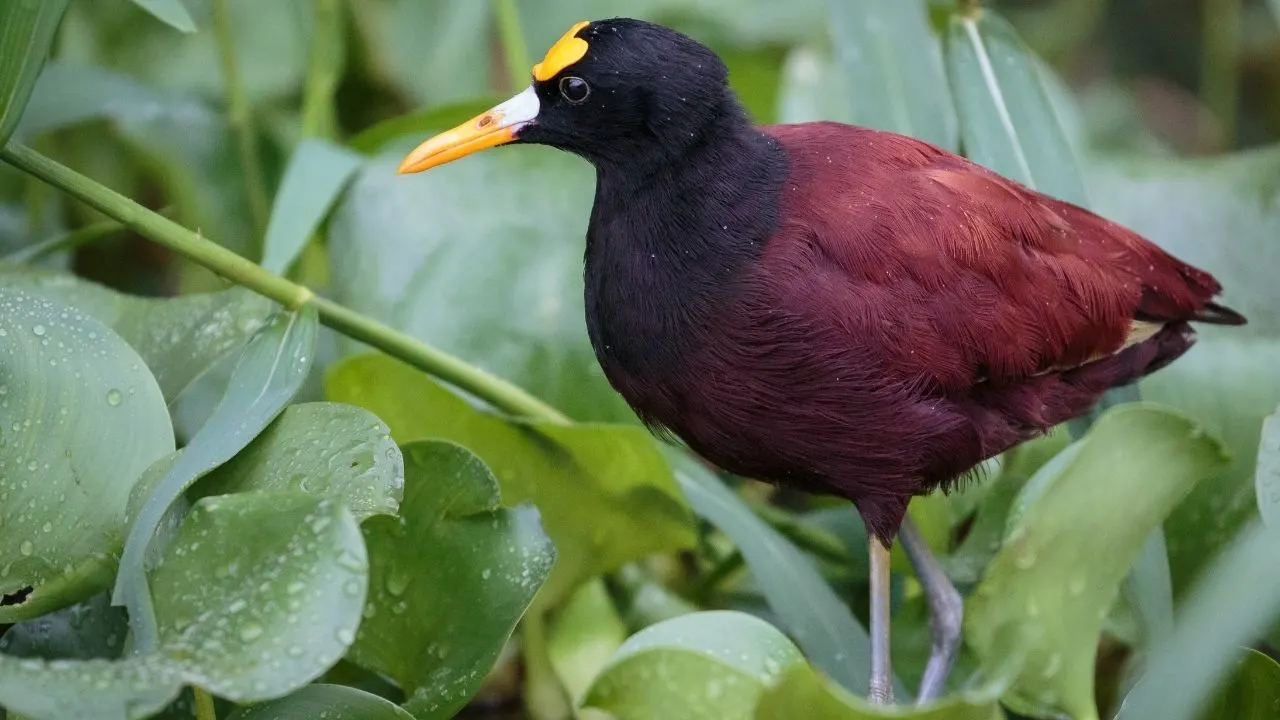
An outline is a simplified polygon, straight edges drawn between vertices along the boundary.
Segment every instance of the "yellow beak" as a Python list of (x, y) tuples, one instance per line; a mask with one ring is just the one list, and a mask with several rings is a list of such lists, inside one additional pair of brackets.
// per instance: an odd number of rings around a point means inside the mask
[(535, 88), (531, 86), (512, 98), (469, 120), (422, 143), (406, 156), (397, 170), (400, 174), (420, 172), (449, 162), (488, 148), (512, 142), (516, 139), (520, 129), (536, 120), (539, 109), (539, 103)]

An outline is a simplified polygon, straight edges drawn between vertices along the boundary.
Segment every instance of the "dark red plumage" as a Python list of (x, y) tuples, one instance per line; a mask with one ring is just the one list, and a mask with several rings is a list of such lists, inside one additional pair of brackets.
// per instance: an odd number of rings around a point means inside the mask
[[(668, 426), (714, 463), (738, 473), (853, 499), (869, 527), (887, 543), (895, 535), (910, 497), (947, 485), (985, 459), (1086, 411), (1109, 388), (1133, 381), (1179, 357), (1194, 341), (1187, 321), (1242, 322), (1241, 317), (1210, 302), (1221, 288), (1210, 274), (1189, 266), (1117, 224), (1004, 179), (967, 160), (913, 138), (835, 123), (766, 126), (785, 150), (790, 165), (781, 198), (781, 222), (688, 356), (674, 388), (656, 388), (649, 377), (633, 382), (625, 370), (611, 374), (643, 414)], [(1153, 336), (1122, 350), (1137, 321), (1159, 323)]]

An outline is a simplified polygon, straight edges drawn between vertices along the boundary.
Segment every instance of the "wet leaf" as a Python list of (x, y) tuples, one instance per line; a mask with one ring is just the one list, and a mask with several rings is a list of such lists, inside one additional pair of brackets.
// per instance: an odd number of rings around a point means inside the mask
[(649, 434), (640, 427), (513, 422), (476, 409), (409, 366), (382, 355), (366, 355), (342, 361), (328, 370), (325, 390), (330, 399), (366, 407), (389, 425), (399, 443), (432, 437), (451, 440), (475, 452), (494, 473), (502, 487), (502, 502), (509, 507), (528, 500), (537, 505), (545, 528), (558, 550), (555, 568), (535, 603), (542, 608), (553, 604), (578, 583), (654, 553), (692, 547), (694, 540), (691, 517), (667, 465)]
[(197, 479), (236, 455), (274, 419), (294, 396), (308, 375), (313, 357), (318, 320), (313, 307), (294, 312), (279, 312), (266, 328), (253, 338), (239, 360), (225, 394), (209, 419), (191, 440), (138, 512), (127, 537), (113, 593), (113, 603), (126, 605), (135, 642), (138, 648), (148, 651), (155, 643), (154, 617), (142, 564), (156, 531), (172, 506)]
[[(424, 135), (395, 142), (362, 168), (328, 224), (335, 299), (513, 382), (578, 420), (634, 422), (635, 415), (604, 378), (588, 339), (583, 301), (583, 244), (593, 196), (594, 173), (589, 164), (569, 154), (545, 147), (513, 146), (480, 154), (416, 175), (397, 175), (395, 170), (406, 151)], [(478, 194), (483, 193), (485, 212), (476, 212)], [(345, 351), (364, 350), (344, 340)]]
[(1263, 520), (1270, 525), (1280, 525), (1280, 410), (1265, 419), (1262, 428), (1262, 435), (1256, 467), (1256, 489), (1258, 505)]
[(405, 706), (416, 718), (450, 718), (473, 696), (554, 563), (556, 550), (541, 528), (537, 512), (533, 507), (501, 508), (498, 481), (473, 453), (451, 442), (427, 441), (405, 444), (405, 497), (399, 518), (372, 518), (363, 528), (371, 559), (369, 602), (350, 657), (359, 665), (394, 678), (407, 695)]
[(1196, 483), (1224, 467), (1228, 459), (1221, 444), (1184, 416), (1156, 405), (1139, 402), (1105, 412), (1085, 437), (1049, 464), (1026, 486), (1010, 517), (1010, 533), (966, 604), (965, 640), (987, 667), (999, 663), (1011, 640), (1027, 650), (1026, 660), (1004, 703), (1024, 714), (1067, 713), (1081, 718), (1095, 717), (1093, 684), (1096, 649), (1102, 621), (1146, 538)]
[(69, 0), (7, 0), (0, 8), (0, 147), (4, 146), (16, 129), (52, 45), (56, 32)]
[(753, 718), (757, 720), (789, 720), (794, 717), (797, 708), (804, 708), (805, 717), (820, 720), (1004, 720), (998, 700), (1005, 684), (998, 680), (984, 684), (978, 688), (951, 695), (923, 707), (907, 705), (885, 706), (873, 705), (863, 698), (852, 694), (805, 664), (790, 669), (779, 681), (762, 693)]
[[(1210, 698), (1233, 670), (1233, 656), (1252, 664), (1245, 647), (1280, 617), (1280, 583), (1274, 582), (1280, 571), (1280, 557), (1275, 550), (1280, 544), (1280, 529), (1255, 521), (1245, 527), (1230, 546), (1209, 566), (1183, 602), (1173, 632), (1150, 649), (1144, 674), (1123, 701), (1116, 720), (1145, 720), (1150, 717), (1171, 720), (1246, 718), (1274, 716), (1276, 685), (1275, 680), (1253, 692), (1218, 696), (1225, 701), (1219, 708), (1243, 711), (1254, 702), (1265, 714), (1197, 715), (1197, 709)], [(1274, 679), (1276, 668), (1235, 668), (1247, 674), (1243, 682), (1250, 685), (1256, 671)], [(1232, 709), (1231, 700), (1242, 702)]]
[(31, 720), (64, 720), (68, 718), (103, 718), (138, 720), (149, 717), (169, 704), (179, 693), (183, 683), (177, 672), (158, 656), (150, 656), (117, 660), (58, 660), (22, 659), (0, 655), (0, 706)]
[[(753, 513), (743, 500), (705, 469), (690, 458), (671, 452), (669, 456), (676, 470), (676, 477), (695, 511), (731, 538), (740, 550), (774, 613), (779, 617), (782, 627), (794, 638), (812, 663), (853, 691), (865, 694), (870, 670), (870, 644), (865, 630), (860, 626), (847, 605), (837, 597), (807, 556)], [(897, 692), (905, 692), (899, 685)]]
[(203, 499), (195, 504), (150, 579), (159, 627), (159, 653), (180, 669), (185, 680), (238, 703), (278, 698), (316, 679), (341, 658), (353, 641), (367, 593), (369, 570), (365, 546), (355, 519), (340, 502), (295, 491), (261, 491)]
[(1197, 326), (1198, 343), (1178, 361), (1141, 381), (1142, 397), (1180, 409), (1227, 443), (1233, 462), (1194, 490), (1165, 523), (1173, 585), (1180, 596), (1206, 564), (1257, 511), (1256, 473), (1262, 422), (1280, 403), (1280, 306), (1270, 268), (1280, 266), (1280, 245), (1270, 239), (1280, 236), (1280, 145), (1264, 149), (1196, 160), (1100, 161), (1092, 165), (1089, 180), (1099, 213), (1136, 230), (1182, 259), (1213, 273), (1224, 286), (1223, 302), (1246, 315), (1250, 324), (1240, 327)]
[(0, 281), (10, 287), (22, 287), (59, 302), (74, 306), (112, 328), (139, 353), (158, 382), (167, 402), (171, 402), (190, 384), (230, 351), (242, 345), (265, 324), (274, 304), (262, 296), (240, 287), (215, 292), (191, 294), (167, 298), (150, 298), (121, 293), (70, 274), (26, 266), (0, 264)]
[(111, 606), (109, 593), (103, 592), (77, 604), (31, 619), (17, 623), (0, 637), (0, 653), (15, 657), (53, 659), (116, 659), (122, 654), (128, 629), (126, 615), (123, 609)]
[(956, 13), (951, 19), (947, 43), (951, 88), (954, 93), (966, 157), (999, 173), (1052, 196), (1084, 206), (1088, 203), (1078, 164), (1028, 48), (1006, 21), (990, 10), (980, 9), (974, 14)]
[(404, 465), (400, 450), (390, 436), (390, 429), (373, 414), (361, 408), (337, 403), (316, 402), (290, 405), (252, 442), (230, 460), (201, 479), (192, 490), (196, 497), (219, 495), (252, 490), (296, 490), (341, 501), (359, 522), (375, 515), (395, 515), (403, 493)]
[(620, 720), (637, 720), (660, 717), (684, 720), (752, 718), (756, 700), (764, 689), (790, 668), (805, 662), (799, 650), (781, 631), (753, 616), (734, 611), (704, 611), (678, 617), (640, 630), (621, 646), (592, 685), (581, 704), (586, 707), (603, 709)]
[(925, 0), (866, 0), (858, 3), (830, 0), (828, 4), (830, 17), (830, 31), (840, 71), (853, 99), (852, 121), (857, 124), (912, 136), (951, 150), (957, 148), (958, 126), (942, 58), (941, 43), (929, 25)]
[(274, 199), (266, 234), (262, 266), (273, 273), (283, 274), (298, 257), (361, 162), (358, 154), (319, 138), (306, 138), (299, 143), (293, 151)]
[(574, 703), (580, 700), (603, 668), (627, 638), (627, 627), (620, 617), (603, 579), (598, 578), (581, 585), (557, 611), (548, 631), (547, 654), (556, 675)]
[(347, 686), (328, 684), (309, 685), (286, 697), (240, 709), (230, 716), (228, 720), (314, 720), (319, 717), (328, 720), (414, 720), (413, 716), (384, 698)]
[(159, 20), (184, 33), (193, 33), (197, 30), (195, 23), (187, 9), (180, 0), (132, 0), (135, 4), (144, 9)]
[(129, 492), (147, 466), (174, 449), (173, 431), (160, 389), (137, 354), (107, 326), (79, 311), (18, 288), (0, 287), (0, 465), (0, 623), (34, 617), (84, 599), (108, 586), (125, 531), (125, 513)]
[(1267, 655), (1250, 648), (1243, 651), (1244, 655), (1236, 664), (1232, 675), (1211, 699), (1199, 717), (1203, 720), (1269, 720), (1275, 717), (1280, 709), (1280, 664)]

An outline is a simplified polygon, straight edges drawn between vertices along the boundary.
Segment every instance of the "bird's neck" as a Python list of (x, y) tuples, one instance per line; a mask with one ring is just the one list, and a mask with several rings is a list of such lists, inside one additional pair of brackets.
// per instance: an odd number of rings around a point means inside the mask
[(631, 166), (598, 164), (596, 196), (587, 238), (585, 284), (588, 329), (596, 354), (607, 373), (621, 372), (632, 378), (655, 378), (678, 370), (681, 358), (707, 333), (724, 304), (732, 301), (735, 285), (745, 269), (759, 257), (779, 221), (779, 201), (786, 174), (786, 156), (776, 140), (752, 125), (730, 96), (731, 107), (710, 123), (677, 155), (654, 165), (648, 157), (636, 158)]

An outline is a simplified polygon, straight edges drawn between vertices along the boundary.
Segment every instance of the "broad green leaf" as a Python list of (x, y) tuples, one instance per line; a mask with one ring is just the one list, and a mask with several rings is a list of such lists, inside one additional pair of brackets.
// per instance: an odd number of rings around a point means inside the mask
[(1089, 180), (1100, 213), (1135, 230), (1180, 258), (1214, 274), (1224, 287), (1222, 302), (1246, 315), (1250, 323), (1242, 327), (1197, 326), (1198, 344), (1170, 366), (1141, 380), (1143, 398), (1181, 409), (1228, 445), (1233, 462), (1207, 482), (1201, 483), (1165, 523), (1175, 593), (1182, 594), (1205, 565), (1257, 511), (1256, 472), (1262, 422), (1280, 403), (1280, 310), (1272, 268), (1280, 265), (1280, 206), (1280, 145), (1265, 149), (1197, 160), (1096, 161), (1090, 168)]
[(998, 678), (975, 689), (948, 696), (926, 706), (895, 705), (891, 706), (873, 705), (864, 698), (854, 695), (809, 667), (802, 665), (790, 669), (779, 681), (762, 693), (754, 715), (755, 720), (790, 720), (796, 716), (797, 708), (804, 708), (804, 718), (822, 720), (1003, 720), (998, 698), (1007, 684)]
[(26, 266), (0, 264), (0, 282), (10, 287), (20, 287), (75, 307), (109, 326), (137, 351), (155, 377), (167, 401), (171, 403), (185, 388), (231, 350), (242, 345), (265, 324), (274, 304), (262, 296), (240, 287), (209, 293), (198, 293), (168, 298), (151, 298), (125, 294), (69, 274)]
[(125, 531), (125, 510), (130, 491), (145, 468), (174, 449), (173, 431), (160, 389), (137, 354), (107, 326), (79, 311), (20, 289), (0, 286), (0, 594), (0, 623), (31, 618), (89, 597), (109, 584)]
[(306, 138), (294, 149), (274, 199), (266, 234), (262, 265), (266, 269), (277, 274), (284, 273), (297, 258), (353, 174), (360, 166), (360, 156), (346, 149), (319, 138)]
[(144, 9), (159, 20), (184, 33), (194, 33), (197, 29), (195, 23), (187, 9), (180, 0), (132, 0), (135, 4)]
[(312, 684), (288, 696), (240, 709), (230, 716), (228, 720), (315, 720), (319, 718), (326, 720), (414, 720), (412, 715), (384, 698), (348, 686), (328, 684)]
[(853, 121), (853, 103), (849, 95), (848, 85), (841, 76), (839, 68), (829, 54), (807, 46), (801, 46), (791, 50), (784, 61), (777, 113), (778, 123), (792, 123), (825, 120), (849, 123)]
[(1280, 0), (1270, 0), (1269, 3), (1273, 13), (1276, 17), (1277, 21), (1280, 22)]
[[(587, 338), (583, 300), (583, 244), (593, 196), (594, 173), (587, 162), (547, 147), (511, 146), (476, 155), (417, 175), (397, 175), (395, 170), (406, 151), (426, 135), (396, 143), (367, 163), (344, 196), (328, 227), (335, 299), (522, 386), (575, 419), (585, 421), (634, 421), (634, 414), (606, 381)], [(344, 340), (344, 350), (359, 351), (363, 348)]]
[(556, 675), (572, 700), (576, 703), (627, 638), (627, 627), (620, 617), (603, 579), (596, 578), (580, 586), (557, 611), (549, 627), (547, 646), (547, 654)]
[(1025, 509), (1011, 517), (1011, 531), (966, 605), (966, 642), (988, 667), (997, 663), (1013, 638), (1026, 650), (1027, 658), (1005, 702), (1023, 714), (1067, 713), (1080, 719), (1096, 717), (1093, 692), (1095, 657), (1101, 622), (1147, 537), (1196, 483), (1224, 467), (1228, 459), (1221, 444), (1184, 416), (1156, 405), (1141, 403), (1122, 406), (1104, 414), (1084, 438), (1060, 455), (1068, 457), (1045, 482), (1027, 484)]
[(0, 147), (4, 146), (16, 129), (53, 42), (58, 27), (69, 0), (7, 0), (0, 8)]
[(310, 370), (318, 324), (315, 308), (308, 307), (296, 312), (278, 313), (264, 329), (252, 339), (240, 359), (223, 398), (209, 419), (191, 440), (138, 512), (127, 537), (113, 593), (113, 603), (125, 605), (129, 611), (131, 628), (138, 648), (148, 651), (155, 643), (155, 620), (142, 564), (154, 534), (171, 507), (197, 479), (230, 459), (246, 446), (278, 415), (297, 392)]
[(161, 658), (155, 655), (117, 660), (58, 660), (22, 659), (0, 655), (0, 705), (11, 713), (19, 713), (30, 720), (65, 720), (69, 718), (110, 718), (114, 720), (142, 720), (161, 710), (177, 697), (183, 682), (177, 671)]
[(1280, 410), (1264, 419), (1256, 469), (1256, 490), (1258, 506), (1263, 520), (1270, 525), (1280, 525)]
[(720, 56), (728, 69), (729, 85), (756, 124), (776, 123), (783, 64), (788, 49), (775, 45), (760, 47), (740, 47), (732, 45), (711, 48)]
[[(1280, 573), (1280, 529), (1256, 521), (1246, 526), (1232, 544), (1207, 568), (1180, 606), (1180, 614), (1172, 633), (1149, 650), (1145, 672), (1123, 702), (1116, 720), (1189, 720), (1198, 717), (1196, 710), (1212, 696), (1216, 687), (1233, 672), (1234, 660), (1247, 651), (1244, 647), (1267, 629), (1280, 615), (1280, 584), (1274, 581)], [(1260, 690), (1271, 693), (1271, 714), (1256, 717), (1274, 717), (1276, 683)], [(1221, 717), (1243, 720), (1251, 716), (1231, 714)], [(1275, 678), (1274, 667), (1267, 674)]]
[(294, 491), (262, 491), (202, 499), (194, 505), (159, 565), (151, 574), (155, 611), (159, 624), (159, 653), (180, 669), (185, 680), (226, 699), (240, 703), (280, 697), (318, 678), (346, 652), (354, 638), (368, 590), (369, 569), (365, 546), (355, 519), (339, 502)]
[(806, 556), (752, 512), (743, 500), (697, 462), (673, 451), (669, 455), (676, 470), (676, 477), (694, 510), (732, 539), (744, 557), (771, 608), (789, 635), (794, 638), (812, 663), (853, 691), (865, 694), (870, 670), (870, 644), (865, 630), (860, 626), (847, 605), (838, 598)]
[(666, 463), (648, 433), (639, 427), (598, 425), (560, 425), (536, 422), (514, 422), (476, 409), (413, 368), (378, 353), (344, 360), (328, 370), (325, 390), (330, 399), (366, 407), (387, 423), (398, 442), (435, 438), (451, 440), (477, 453), (501, 483), (503, 504), (510, 507), (527, 500), (536, 504), (548, 534), (557, 548), (557, 562), (535, 605), (547, 608), (580, 582), (656, 553), (693, 547), (693, 519)]
[(646, 628), (628, 639), (593, 683), (581, 705), (604, 710), (620, 720), (639, 720), (660, 717), (682, 720), (751, 718), (760, 693), (791, 667), (805, 662), (798, 649), (782, 632), (757, 617), (734, 611), (708, 611), (684, 615)]
[(451, 718), (475, 693), (554, 563), (556, 550), (542, 530), (537, 512), (533, 507), (501, 508), (498, 482), (475, 454), (455, 444), (435, 440), (405, 444), (405, 497), (399, 518), (377, 517), (366, 522), (364, 532), (371, 559), (369, 600), (350, 658), (366, 668), (394, 678), (407, 695), (406, 707), (418, 718)]
[(1052, 196), (1081, 205), (1088, 205), (1077, 162), (1030, 54), (1011, 26), (993, 11), (978, 10), (976, 16), (960, 13), (952, 17), (948, 35), (949, 75), (959, 117), (962, 141), (968, 158), (1006, 176)]
[(109, 593), (103, 592), (79, 603), (42, 616), (17, 623), (0, 637), (0, 653), (15, 657), (52, 659), (114, 659), (120, 656), (124, 648), (128, 628), (127, 617), (122, 609), (111, 606)]
[(403, 493), (404, 465), (400, 450), (391, 438), (389, 428), (373, 414), (359, 407), (334, 403), (317, 402), (290, 405), (248, 445), (231, 459), (201, 479), (192, 489), (196, 497), (220, 495), (253, 490), (296, 490), (341, 501), (359, 522), (376, 515), (395, 515)]
[[(246, 197), (241, 168), (238, 163), (233, 136), (224, 117), (201, 99), (148, 86), (131, 77), (93, 66), (50, 62), (41, 75), (16, 135), (23, 140), (47, 131), (104, 118), (113, 122), (114, 128), (130, 147), (139, 150), (164, 183), (167, 194), (177, 208), (176, 220), (200, 231), (229, 249), (245, 254), (256, 242), (247, 219)], [(193, 41), (213, 35), (207, 32), (185, 37), (164, 28), (163, 36)], [(147, 58), (148, 65), (171, 65), (173, 58), (160, 53)], [(286, 0), (259, 5), (263, 8), (286, 4)], [(154, 57), (166, 57), (166, 62), (156, 63)], [(142, 43), (131, 42), (126, 44), (132, 49)], [(221, 81), (218, 77), (218, 94), (221, 98)]]
[(856, 3), (839, 0), (829, 0), (830, 31), (837, 59), (853, 100), (853, 123), (909, 135), (952, 150), (956, 149), (958, 138), (957, 120), (943, 64), (940, 41), (930, 27), (924, 0), (866, 0)]

